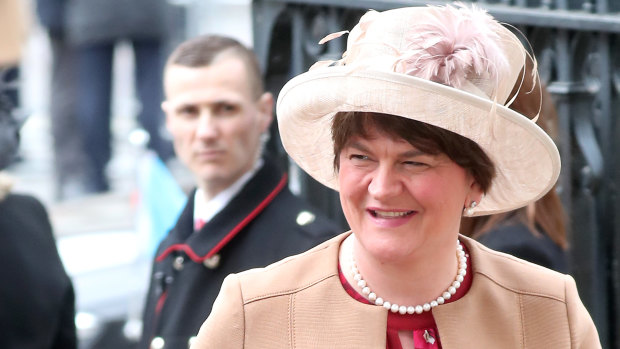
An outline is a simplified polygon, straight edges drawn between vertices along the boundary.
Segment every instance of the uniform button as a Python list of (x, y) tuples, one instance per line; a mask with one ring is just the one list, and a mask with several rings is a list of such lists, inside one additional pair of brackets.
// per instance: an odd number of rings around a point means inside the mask
[(197, 339), (197, 337), (195, 336), (193, 336), (189, 338), (188, 343), (188, 349), (190, 349), (195, 343)]
[(173, 264), (173, 268), (178, 271), (181, 271), (184, 267), (184, 259), (182, 256), (178, 256), (174, 259)]
[(296, 219), (297, 224), (301, 226), (303, 226), (307, 225), (311, 223), (315, 220), (316, 216), (312, 213), (308, 211), (303, 211), (298, 214), (298, 215)]
[(165, 342), (163, 338), (161, 337), (155, 337), (151, 342), (150, 349), (163, 349), (165, 346)]
[(204, 266), (209, 269), (214, 269), (218, 267), (220, 263), (221, 257), (219, 254), (216, 254), (211, 257), (204, 260), (203, 263)]
[(165, 275), (163, 272), (159, 271), (154, 273), (153, 278), (153, 283), (155, 286), (155, 295), (160, 296), (163, 292), (165, 288), (165, 283), (164, 285), (165, 279)]

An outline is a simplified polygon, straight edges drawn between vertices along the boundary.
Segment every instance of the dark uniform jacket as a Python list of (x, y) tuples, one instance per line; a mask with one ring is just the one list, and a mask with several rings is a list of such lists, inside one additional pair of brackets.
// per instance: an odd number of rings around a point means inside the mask
[(159, 347), (187, 349), (191, 337), (196, 336), (201, 325), (210, 313), (214, 301), (220, 289), (223, 279), (229, 274), (256, 267), (263, 267), (284, 257), (302, 252), (336, 235), (341, 229), (325, 218), (320, 217), (314, 209), (287, 189), (287, 175), (280, 172), (272, 161), (265, 159), (264, 165), (231, 201), (198, 232), (194, 233), (193, 226), (194, 197), (192, 193), (176, 225), (159, 246), (153, 266), (151, 283), (145, 307), (143, 335), (139, 348)]
[(62, 264), (58, 253), (47, 212), (39, 201), (29, 196), (10, 194), (0, 203), (0, 278), (0, 349), (71, 349), (77, 347), (76, 339), (74, 294), (71, 281)]

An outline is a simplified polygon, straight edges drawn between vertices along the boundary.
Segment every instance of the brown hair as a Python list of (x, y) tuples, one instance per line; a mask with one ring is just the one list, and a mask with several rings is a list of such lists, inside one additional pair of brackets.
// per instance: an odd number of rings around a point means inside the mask
[[(497, 225), (509, 219), (514, 219), (524, 224), (536, 237), (543, 233), (564, 250), (568, 247), (565, 223), (566, 217), (563, 206), (554, 186), (549, 192), (537, 201), (517, 210), (493, 215), (469, 218), (465, 216), (461, 222), (461, 233), (476, 239), (490, 231)], [(510, 108), (530, 118), (534, 117), (540, 112), (537, 124), (554, 139), (557, 133), (557, 114), (550, 94), (542, 84), (536, 83), (532, 75), (533, 64), (528, 60), (524, 77), (522, 71), (523, 84), (520, 88), (517, 84), (511, 94), (519, 93)]]
[(254, 52), (236, 40), (231, 38), (217, 35), (203, 35), (188, 40), (179, 45), (171, 54), (167, 60), (166, 67), (173, 65), (179, 65), (193, 68), (197, 68), (211, 65), (217, 59), (224, 54), (239, 58), (245, 63), (248, 75), (248, 80), (252, 86), (252, 90), (256, 98), (260, 97), (264, 92), (262, 77), (258, 60)]
[(392, 136), (403, 139), (419, 150), (432, 155), (443, 153), (447, 155), (450, 159), (470, 173), (482, 190), (486, 192), (490, 187), (495, 174), (495, 168), (493, 163), (483, 150), (472, 140), (447, 130), (421, 122), (402, 117), (379, 113), (361, 112), (340, 112), (335, 115), (332, 125), (332, 137), (334, 144), (334, 168), (338, 171), (340, 152), (354, 136), (368, 137), (368, 131), (374, 129)]

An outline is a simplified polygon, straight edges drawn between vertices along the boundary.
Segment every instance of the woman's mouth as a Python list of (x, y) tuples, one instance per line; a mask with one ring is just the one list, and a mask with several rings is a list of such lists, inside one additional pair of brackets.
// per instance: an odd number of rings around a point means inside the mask
[(372, 216), (377, 218), (392, 219), (402, 218), (410, 215), (416, 212), (417, 211), (391, 211), (373, 210), (369, 210), (369, 211)]

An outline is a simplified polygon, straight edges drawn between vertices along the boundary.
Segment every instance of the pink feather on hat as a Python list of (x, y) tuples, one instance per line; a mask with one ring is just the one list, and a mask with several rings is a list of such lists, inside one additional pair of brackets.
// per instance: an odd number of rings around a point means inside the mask
[(468, 80), (476, 79), (472, 73), (480, 77), (487, 77), (494, 80), (510, 69), (507, 59), (503, 54), (499, 37), (495, 29), (498, 24), (486, 11), (474, 5), (468, 6), (457, 2), (455, 7), (448, 5), (444, 8), (436, 8), (432, 10), (432, 16), (427, 16), (428, 22), (419, 22), (412, 26), (411, 33), (407, 35), (408, 45), (406, 51), (402, 53), (396, 68), (399, 72), (459, 88)]

